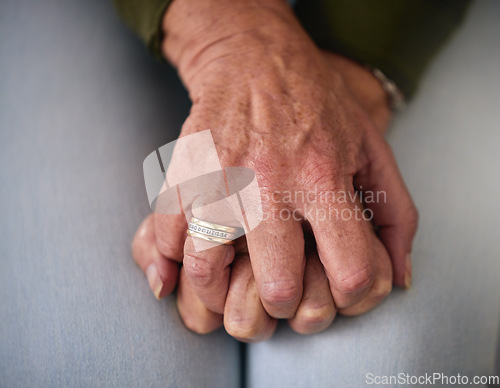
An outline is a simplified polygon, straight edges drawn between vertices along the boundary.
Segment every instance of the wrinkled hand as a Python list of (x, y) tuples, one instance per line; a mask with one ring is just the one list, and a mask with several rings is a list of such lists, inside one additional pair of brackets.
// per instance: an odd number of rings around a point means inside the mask
[[(197, 296), (190, 280), (185, 271), (181, 268), (178, 280), (177, 297), (178, 308), (182, 319), (187, 327), (200, 334), (211, 332), (224, 324), (226, 331), (236, 339), (247, 342), (253, 342), (265, 340), (273, 334), (276, 327), (277, 320), (270, 317), (262, 306), (251, 267), (245, 239), (240, 237), (235, 246), (235, 258), (231, 266), (230, 283), (223, 314), (217, 314), (207, 308)], [(307, 249), (307, 260), (304, 279), (304, 293), (295, 316), (288, 321), (295, 331), (304, 334), (310, 334), (318, 332), (328, 327), (334, 319), (336, 312), (327, 279), (310, 236), (309, 235)], [(164, 285), (157, 297), (162, 297), (169, 293), (177, 283), (178, 265), (164, 256), (158, 251), (156, 243), (154, 214), (150, 214), (144, 221), (139, 228), (133, 243), (133, 252), (135, 260), (148, 275), (152, 272), (146, 270), (154, 263), (159, 263), (164, 281)], [(153, 291), (156, 280), (148, 276)]]
[[(140, 228), (134, 244), (134, 257), (147, 273), (150, 284), (160, 298), (173, 290), (178, 269), (175, 261), (183, 262), (179, 286), (179, 309), (187, 325), (197, 331), (189, 310), (204, 307), (206, 320), (218, 324), (235, 321), (243, 322), (234, 295), (245, 295), (262, 327), (271, 328), (275, 318), (293, 318), (308, 298), (307, 276), (310, 266), (317, 274), (317, 260), (306, 258), (303, 228), (310, 229), (316, 243), (312, 256), (317, 256), (326, 275), (335, 307), (319, 321), (326, 322), (336, 309), (345, 314), (359, 314), (375, 306), (390, 291), (392, 283), (407, 287), (411, 278), (410, 253), (417, 222), (417, 213), (400, 175), (390, 150), (381, 135), (389, 118), (383, 93), (375, 80), (363, 69), (342, 58), (320, 52), (301, 29), (286, 4), (278, 0), (267, 2), (265, 7), (248, 6), (243, 3), (219, 1), (193, 14), (188, 0), (173, 3), (165, 18), (165, 54), (176, 65), (193, 101), (192, 110), (182, 129), (181, 136), (210, 128), (223, 166), (244, 166), (255, 170), (261, 189), (265, 221), (247, 235), (248, 254), (225, 244), (200, 252), (195, 251), (190, 237), (185, 238), (186, 222), (182, 216), (156, 215), (149, 222), (152, 233)], [(384, 192), (384, 201), (362, 202), (356, 192)], [(373, 221), (378, 227), (378, 239), (370, 222), (358, 216), (363, 206), (373, 212)], [(324, 201), (331, 194), (343, 193), (354, 199), (346, 201)], [(145, 249), (149, 253), (147, 258), (138, 258)], [(265, 338), (270, 329), (261, 330)], [(322, 303), (312, 303), (316, 310)], [(247, 287), (253, 292), (241, 292)]]

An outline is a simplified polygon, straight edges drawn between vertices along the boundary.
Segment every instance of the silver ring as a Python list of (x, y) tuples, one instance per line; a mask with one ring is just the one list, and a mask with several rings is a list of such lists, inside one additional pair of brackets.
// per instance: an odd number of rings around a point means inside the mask
[(188, 224), (188, 234), (193, 237), (223, 244), (231, 244), (234, 240), (243, 235), (243, 228), (233, 227), (213, 223), (193, 217)]

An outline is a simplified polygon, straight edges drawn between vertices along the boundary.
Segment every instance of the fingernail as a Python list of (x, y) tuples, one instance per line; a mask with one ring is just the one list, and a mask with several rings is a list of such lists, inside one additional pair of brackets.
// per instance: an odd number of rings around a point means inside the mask
[(407, 254), (406, 259), (406, 270), (404, 278), (404, 284), (406, 289), (410, 289), (411, 288), (412, 280), (412, 271), (411, 258), (411, 254)]
[(157, 299), (160, 300), (160, 294), (163, 288), (163, 283), (159, 275), (158, 270), (155, 264), (152, 264), (147, 267), (146, 274), (149, 285), (152, 291)]

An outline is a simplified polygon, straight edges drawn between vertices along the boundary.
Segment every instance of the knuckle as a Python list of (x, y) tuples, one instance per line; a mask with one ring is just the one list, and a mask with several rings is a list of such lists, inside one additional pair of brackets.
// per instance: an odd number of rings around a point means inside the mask
[(140, 256), (144, 246), (144, 243), (136, 233), (136, 235), (132, 242), (131, 248), (132, 252), (132, 255), (135, 261), (137, 262)]
[(209, 286), (213, 283), (216, 273), (216, 269), (212, 263), (206, 259), (201, 257), (197, 257), (192, 255), (184, 255), (183, 265), (187, 276), (198, 286), (204, 287), (205, 286)]
[(407, 216), (407, 221), (409, 225), (412, 236), (415, 234), (418, 227), (419, 219), (419, 215), (418, 210), (414, 204), (412, 203), (409, 208)]
[(204, 320), (194, 317), (192, 317), (188, 315), (181, 316), (181, 317), (185, 326), (190, 330), (198, 334), (207, 334), (214, 330), (215, 328), (214, 326), (209, 324), (210, 323), (205, 320)]
[(375, 299), (380, 301), (384, 299), (385, 297), (389, 295), (392, 290), (392, 279), (384, 279), (384, 280), (377, 282), (374, 286), (372, 290), (372, 294)]
[(330, 158), (322, 162), (315, 163), (307, 168), (300, 178), (300, 183), (305, 187), (317, 187), (330, 189), (339, 186), (343, 183), (343, 175), (339, 173), (341, 162)]
[(335, 310), (332, 304), (327, 304), (320, 306), (308, 306), (301, 309), (299, 311), (297, 314), (297, 318), (303, 326), (312, 327), (321, 326), (328, 322), (332, 320), (335, 315)]
[(366, 289), (373, 283), (374, 277), (374, 272), (370, 266), (366, 266), (359, 269), (354, 270), (340, 278), (336, 285), (337, 290), (344, 294), (351, 294), (359, 292)]
[(162, 238), (161, 236), (157, 236), (156, 242), (157, 248), (161, 254), (168, 258), (177, 259), (182, 257), (183, 249), (182, 245), (179, 245), (174, 243), (168, 239)]
[(139, 256), (144, 256), (145, 252), (151, 245), (153, 245), (150, 237), (151, 235), (151, 229), (150, 216), (148, 216), (141, 224), (138, 228), (134, 236), (131, 246), (133, 256), (136, 261)]
[(259, 329), (253, 320), (247, 319), (227, 319), (224, 324), (226, 330), (228, 334), (235, 338), (246, 340), (251, 340), (257, 337), (259, 333)]
[(139, 230), (133, 240), (132, 245), (131, 243), (132, 256), (136, 264), (138, 265), (145, 271), (148, 264), (159, 259), (159, 255), (154, 243), (149, 241), (141, 235)]
[(264, 283), (261, 291), (261, 297), (265, 303), (273, 305), (291, 304), (298, 301), (301, 296), (302, 291), (302, 287), (298, 282), (291, 280), (287, 280), (285, 281), (276, 281), (272, 282)]
[(259, 181), (259, 184), (265, 187), (273, 187), (279, 176), (283, 173), (284, 169), (281, 165), (283, 164), (283, 159), (279, 158), (279, 154), (277, 154), (276, 150), (268, 146), (264, 146), (259, 148), (258, 157), (254, 157), (252, 161), (252, 165), (256, 172), (256, 175)]

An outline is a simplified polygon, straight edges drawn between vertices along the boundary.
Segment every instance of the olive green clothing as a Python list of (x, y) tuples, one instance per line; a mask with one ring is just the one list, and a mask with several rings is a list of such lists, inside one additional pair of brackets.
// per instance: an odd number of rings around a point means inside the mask
[[(296, 14), (306, 30), (319, 46), (349, 57), (361, 63), (378, 68), (397, 84), (407, 98), (412, 96), (425, 69), (430, 60), (462, 20), (470, 0), (299, 0), (295, 8)], [(112, 0), (123, 19), (141, 38), (156, 58), (163, 59), (161, 52), (161, 21), (165, 11), (172, 0)]]

